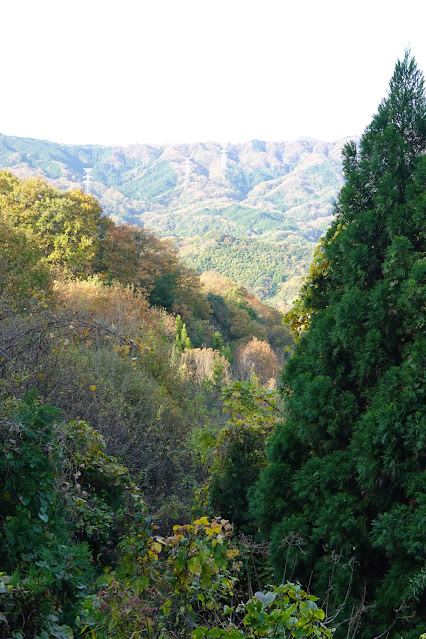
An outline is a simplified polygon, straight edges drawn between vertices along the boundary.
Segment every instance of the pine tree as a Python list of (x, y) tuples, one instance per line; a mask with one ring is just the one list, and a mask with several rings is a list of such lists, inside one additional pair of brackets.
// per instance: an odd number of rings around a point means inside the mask
[(351, 141), (343, 150), (346, 183), (336, 203), (336, 219), (324, 237), (298, 304), (289, 316), (294, 329), (302, 331), (295, 353), (282, 375), (282, 389), (289, 417), (276, 431), (268, 447), (269, 466), (263, 473), (252, 502), (262, 533), (271, 540), (271, 558), (278, 578), (299, 580), (323, 596), (338, 637), (392, 637), (417, 638), (426, 625), (426, 425), (424, 413), (426, 354), (424, 301), (425, 297), (426, 111), (423, 77), (409, 53), (396, 65), (387, 96), (357, 146)]

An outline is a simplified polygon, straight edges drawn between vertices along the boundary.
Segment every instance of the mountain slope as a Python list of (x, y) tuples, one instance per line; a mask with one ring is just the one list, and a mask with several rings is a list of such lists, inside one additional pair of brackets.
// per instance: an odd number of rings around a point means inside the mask
[(308, 139), (301, 139), (288, 142), (265, 142), (258, 140), (224, 147), (216, 142), (160, 146), (134, 145), (123, 147), (74, 146), (2, 135), (0, 139), (0, 167), (11, 170), (20, 177), (41, 175), (60, 188), (74, 188), (83, 184), (85, 168), (92, 168), (92, 192), (98, 197), (105, 212), (115, 220), (144, 225), (162, 235), (175, 237), (187, 262), (200, 270), (217, 269), (279, 307), (295, 296), (318, 238), (332, 219), (332, 202), (342, 184), (340, 153), (344, 141), (329, 143)]

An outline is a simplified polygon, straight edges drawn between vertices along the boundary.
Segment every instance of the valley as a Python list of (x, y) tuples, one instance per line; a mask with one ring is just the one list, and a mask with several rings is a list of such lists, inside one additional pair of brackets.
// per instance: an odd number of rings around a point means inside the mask
[(90, 191), (97, 197), (104, 212), (116, 222), (143, 226), (161, 236), (174, 239), (185, 262), (199, 271), (217, 270), (279, 310), (286, 310), (297, 295), (319, 237), (333, 220), (333, 202), (342, 184), (341, 150), (345, 140), (328, 143), (307, 138), (284, 142), (267, 142), (256, 140), (234, 145), (223, 145), (216, 142), (162, 146), (137, 144), (124, 147), (74, 146), (2, 135), (0, 139), (0, 167), (9, 170), (22, 179), (39, 175), (61, 191), (84, 186), (85, 169), (91, 169)]

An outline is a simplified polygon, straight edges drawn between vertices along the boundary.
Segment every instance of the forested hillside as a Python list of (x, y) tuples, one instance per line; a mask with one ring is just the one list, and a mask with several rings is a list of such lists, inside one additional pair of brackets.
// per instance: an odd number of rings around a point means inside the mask
[(244, 144), (222, 146), (214, 142), (189, 145), (160, 146), (134, 145), (126, 147), (69, 146), (31, 139), (0, 136), (0, 167), (8, 168), (21, 178), (40, 175), (60, 189), (78, 188), (83, 185), (85, 167), (92, 169), (92, 189), (106, 214), (116, 221), (142, 225), (164, 237), (174, 237), (186, 262), (200, 271), (216, 269), (239, 284), (248, 287), (259, 297), (278, 307), (288, 304), (296, 295), (318, 239), (332, 219), (334, 199), (342, 183), (341, 152), (343, 141), (328, 143), (305, 139), (283, 142), (264, 142), (256, 139)]
[[(174, 244), (137, 225), (117, 224), (103, 212), (97, 198), (80, 190), (61, 190), (39, 178), (21, 179), (7, 170), (0, 173), (0, 639), (194, 639), (215, 638), (426, 639), (426, 428), (425, 413), (426, 103), (423, 76), (409, 52), (396, 66), (387, 95), (359, 142), (349, 141), (343, 148), (344, 185), (337, 198), (334, 220), (319, 243), (300, 295), (285, 318), (246, 289), (208, 264), (201, 276), (181, 260)], [(236, 256), (250, 240), (224, 235), (214, 250), (227, 243)], [(260, 248), (252, 272), (268, 263)], [(74, 154), (57, 148), (59, 167)], [(266, 153), (264, 144), (255, 142), (252, 153)]]
[[(180, 261), (173, 245), (136, 226), (119, 225), (103, 215), (97, 199), (78, 190), (63, 192), (36, 178), (23, 181), (8, 172), (0, 172), (0, 435), (1, 439), (0, 572), (0, 637), (68, 637), (85, 631), (88, 636), (105, 636), (98, 580), (110, 579), (102, 571), (117, 564), (133, 534), (137, 534), (147, 563), (135, 583), (129, 573), (133, 596), (146, 607), (157, 606), (156, 565), (161, 545), (148, 530), (153, 516), (158, 535), (172, 532), (173, 524), (190, 522), (195, 508), (203, 514), (210, 510), (201, 491), (208, 478), (217, 435), (229, 421), (221, 389), (236, 393), (240, 383), (272, 402), (276, 402), (276, 381), (293, 341), (279, 313), (215, 271), (205, 274), (203, 280)], [(201, 539), (206, 531), (222, 544), (212, 567), (206, 562), (204, 585), (212, 580), (209, 603), (221, 583), (233, 587), (220, 530), (229, 538), (233, 526), (220, 520), (199, 524)], [(130, 601), (129, 584), (119, 586), (116, 599), (108, 603), (107, 627), (117, 617), (121, 618)], [(163, 611), (165, 627), (179, 621), (179, 613), (174, 604), (172, 612)], [(138, 611), (127, 620), (135, 629), (145, 615)], [(175, 579), (171, 568), (167, 589), (172, 593)], [(141, 596), (147, 579), (153, 596)], [(259, 405), (249, 407), (248, 415), (259, 410)], [(187, 614), (192, 614), (189, 595)], [(201, 545), (205, 553), (212, 545)]]

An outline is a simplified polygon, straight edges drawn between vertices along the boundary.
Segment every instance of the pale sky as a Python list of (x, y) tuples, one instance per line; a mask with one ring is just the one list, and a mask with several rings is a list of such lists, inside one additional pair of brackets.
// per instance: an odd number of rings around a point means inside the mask
[(279, 141), (308, 136), (328, 141), (361, 134), (385, 94), (396, 60), (403, 57), (405, 48), (410, 46), (420, 68), (426, 73), (426, 3), (422, 0), (227, 0), (22, 0), (4, 0), (0, 14), (0, 58), (1, 64), (0, 133), (68, 143), (88, 144), (171, 143), (203, 141), (238, 142), (254, 138)]

